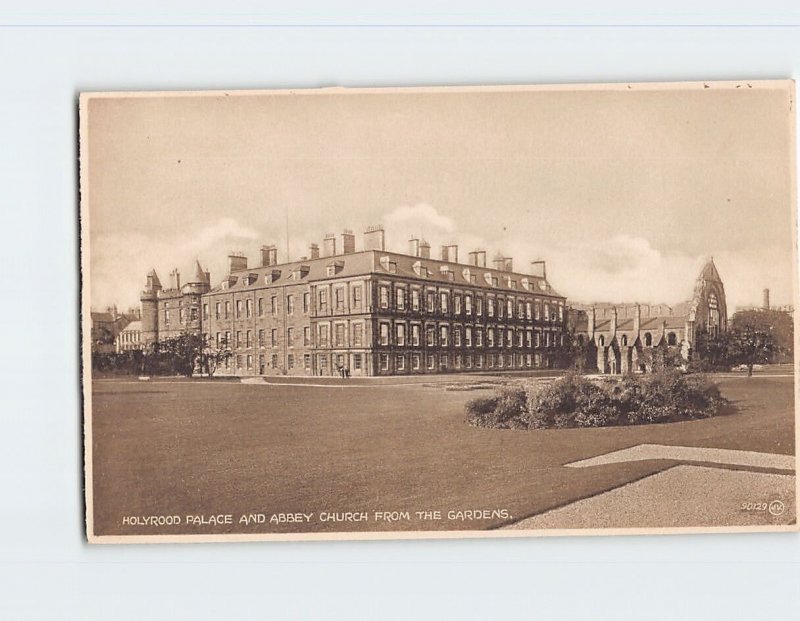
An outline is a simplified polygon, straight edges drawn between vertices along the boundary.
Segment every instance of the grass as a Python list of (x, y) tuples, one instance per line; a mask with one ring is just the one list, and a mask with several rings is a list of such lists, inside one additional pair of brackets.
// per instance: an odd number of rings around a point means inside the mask
[(674, 444), (794, 454), (793, 377), (720, 378), (721, 392), (737, 406), (737, 414), (698, 421), (634, 427), (528, 431), (520, 432), (474, 428), (464, 423), (464, 403), (481, 391), (448, 391), (419, 384), (340, 386), (243, 385), (225, 382), (167, 382), (104, 381), (94, 383), (93, 441), (95, 534), (155, 534), (144, 527), (122, 526), (123, 515), (232, 513), (236, 516), (232, 527), (165, 528), (157, 532), (294, 532), (305, 530), (479, 529), (500, 526), (503, 520), (378, 523), (314, 523), (310, 526), (239, 527), (235, 519), (248, 512), (395, 511), (507, 509), (515, 520), (640, 478), (668, 466), (663, 462), (635, 462), (611, 464), (588, 470), (561, 467), (566, 463), (642, 443)]

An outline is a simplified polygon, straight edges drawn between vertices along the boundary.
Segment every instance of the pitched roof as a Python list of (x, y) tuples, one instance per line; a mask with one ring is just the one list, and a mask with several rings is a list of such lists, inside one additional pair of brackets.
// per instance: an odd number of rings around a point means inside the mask
[[(224, 290), (245, 289), (258, 284), (265, 284), (265, 275), (276, 275), (269, 284), (288, 284), (294, 281), (293, 273), (301, 273), (301, 267), (307, 270), (300, 280), (313, 281), (372, 274), (392, 274), (414, 279), (435, 282), (451, 282), (457, 285), (475, 285), (490, 287), (486, 277), (497, 279), (497, 286), (491, 286), (497, 290), (534, 293), (542, 296), (561, 297), (544, 278), (513, 272), (500, 271), (492, 268), (454, 263), (385, 251), (370, 250), (309, 260), (303, 260), (269, 266), (259, 266), (234, 272), (211, 291), (216, 292)], [(337, 267), (335, 276), (329, 276), (327, 268), (332, 265)], [(255, 276), (252, 283), (245, 277), (251, 274)], [(512, 289), (508, 280), (516, 282), (516, 288)], [(426, 267), (427, 277), (422, 275), (422, 267)], [(523, 284), (528, 283), (528, 290)], [(231, 284), (230, 279), (236, 279)]]
[(699, 277), (699, 278), (707, 281), (718, 282), (722, 282), (722, 281), (712, 257), (711, 256), (704, 266)]

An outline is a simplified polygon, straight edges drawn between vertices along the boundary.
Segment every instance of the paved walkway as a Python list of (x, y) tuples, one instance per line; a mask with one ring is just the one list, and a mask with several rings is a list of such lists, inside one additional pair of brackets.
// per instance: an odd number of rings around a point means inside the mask
[[(591, 468), (632, 461), (651, 460), (668, 460), (687, 462), (613, 489), (522, 520), (508, 527), (512, 529), (556, 529), (759, 526), (789, 525), (796, 523), (795, 456), (738, 450), (649, 444), (639, 445), (566, 464), (570, 468)], [(753, 472), (747, 468), (781, 470), (786, 473)], [(694, 465), (690, 462), (719, 465)]]
[(680, 465), (604, 493), (557, 508), (518, 522), (507, 528), (514, 529), (560, 529), (760, 526), (793, 524), (796, 517), (795, 494), (795, 477), (791, 475), (757, 473), (720, 468)]
[(653, 460), (672, 460), (684, 462), (691, 462), (712, 463), (770, 469), (774, 469), (794, 471), (796, 461), (794, 456), (738, 450), (696, 447), (674, 446), (651, 444), (641, 444), (636, 446), (594, 457), (566, 464), (567, 467), (583, 468), (606, 464), (632, 461)]

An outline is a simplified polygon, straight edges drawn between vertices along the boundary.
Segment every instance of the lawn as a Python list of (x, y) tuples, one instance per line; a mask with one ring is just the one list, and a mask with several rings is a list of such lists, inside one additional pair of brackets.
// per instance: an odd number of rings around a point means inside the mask
[[(659, 425), (598, 429), (517, 431), (478, 429), (464, 423), (464, 402), (486, 391), (454, 391), (423, 384), (351, 384), (346, 386), (246, 385), (229, 382), (177, 381), (98, 381), (93, 384), (93, 435), (95, 535), (138, 534), (360, 530), (477, 529), (497, 527), (510, 520), (498, 517), (468, 521), (446, 519), (448, 511), (505, 509), (513, 521), (635, 480), (673, 465), (664, 461), (629, 462), (586, 469), (563, 468), (566, 463), (642, 443), (714, 447), (794, 454), (793, 377), (757, 377), (719, 379), (721, 390), (738, 408), (735, 414), (711, 419)], [(238, 516), (249, 513), (313, 513), (368, 511), (368, 522), (321, 522), (314, 518), (310, 524), (239, 525)], [(151, 529), (121, 524), (123, 516), (211, 514), (234, 513), (233, 525)], [(374, 521), (374, 511), (409, 511), (411, 519), (393, 523)], [(420, 522), (414, 511), (442, 511), (442, 520)]]

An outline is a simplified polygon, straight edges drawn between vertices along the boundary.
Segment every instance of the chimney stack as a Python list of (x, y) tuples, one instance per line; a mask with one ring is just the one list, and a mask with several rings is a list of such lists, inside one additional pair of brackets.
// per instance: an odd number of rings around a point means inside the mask
[(546, 280), (546, 261), (542, 260), (531, 261), (531, 269), (532, 275)]
[(383, 227), (379, 225), (369, 226), (364, 233), (363, 238), (364, 250), (376, 250), (383, 251), (385, 248), (385, 236)]
[(419, 245), (419, 257), (421, 258), (430, 259), (430, 248), (431, 248), (429, 243), (423, 239)]
[(498, 253), (493, 260), (494, 269), (501, 271), (505, 271), (506, 259), (502, 255)]
[(763, 302), (762, 306), (763, 310), (769, 310), (770, 308), (770, 292), (769, 288), (764, 288), (763, 291)]
[(180, 273), (176, 267), (170, 274), (171, 280), (171, 288), (176, 289), (180, 289), (181, 284), (180, 281)]
[(309, 249), (309, 256), (311, 260), (320, 258), (320, 252), (318, 244), (314, 243), (311, 243)]
[(409, 241), (409, 255), (417, 257), (419, 256), (420, 248), (420, 239), (412, 237)]
[(637, 303), (635, 306), (635, 310), (633, 326), (634, 331), (636, 336), (635, 338), (639, 336), (641, 329), (641, 306)]
[(473, 266), (480, 267), (486, 267), (486, 251), (482, 250), (476, 250), (468, 253), (468, 263)]
[(441, 260), (447, 262), (458, 263), (458, 246), (455, 244), (441, 246)]
[(342, 254), (351, 254), (355, 252), (355, 236), (351, 230), (345, 229), (342, 234)]
[(247, 257), (243, 253), (239, 252), (233, 252), (228, 256), (229, 260), (229, 273), (233, 273), (235, 271), (239, 271), (247, 269)]
[(326, 233), (323, 240), (323, 256), (327, 257), (331, 257), (336, 255), (336, 241), (334, 233)]
[(261, 247), (261, 266), (264, 267), (272, 266), (277, 264), (277, 250), (276, 246), (272, 245), (266, 245)]

